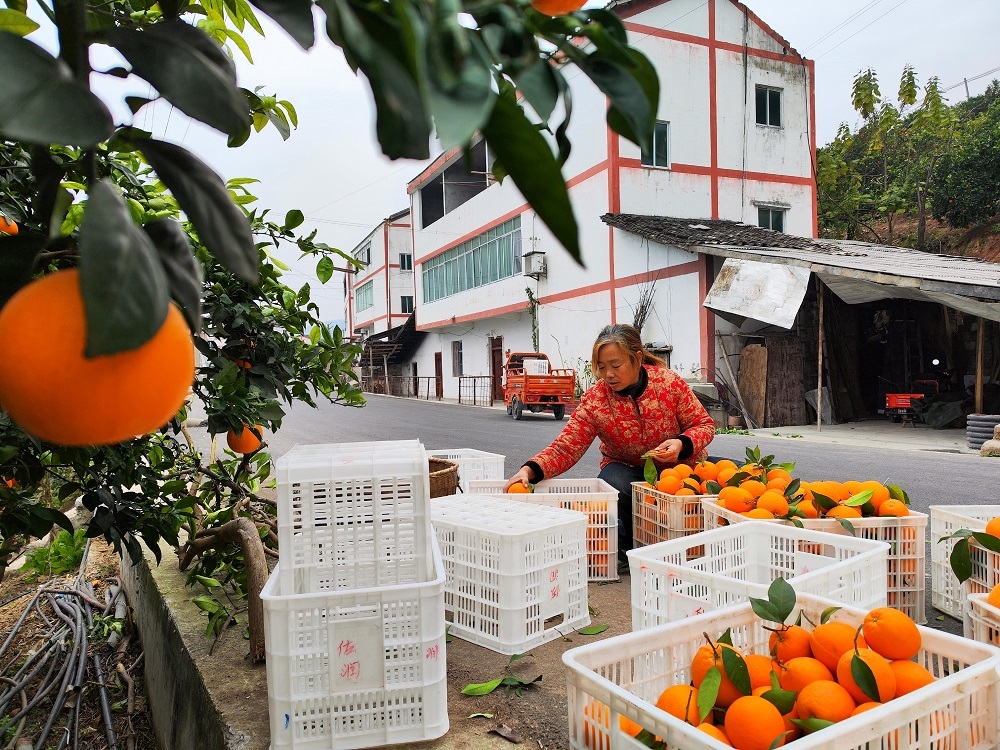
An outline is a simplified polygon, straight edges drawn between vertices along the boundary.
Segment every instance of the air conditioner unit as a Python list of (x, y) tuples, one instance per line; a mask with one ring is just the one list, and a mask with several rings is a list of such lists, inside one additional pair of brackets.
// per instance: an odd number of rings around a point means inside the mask
[(523, 263), (523, 275), (529, 276), (537, 279), (546, 274), (545, 252), (541, 251), (531, 251), (522, 255)]

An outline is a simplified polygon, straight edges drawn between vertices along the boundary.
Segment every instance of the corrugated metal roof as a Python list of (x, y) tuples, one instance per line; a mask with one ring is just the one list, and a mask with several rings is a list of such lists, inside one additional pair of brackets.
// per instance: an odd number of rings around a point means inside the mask
[(981, 304), (1000, 300), (1000, 264), (974, 258), (926, 253), (907, 248), (842, 240), (802, 238), (732, 221), (617, 214), (606, 214), (601, 218), (606, 224), (665, 245), (670, 245), (713, 255), (805, 267), (821, 276), (839, 294), (837, 280), (844, 293), (848, 293), (848, 278), (878, 286), (856, 291), (873, 299), (897, 296), (940, 301), (941, 295), (957, 295), (966, 299), (957, 308), (966, 309), (968, 302), (992, 319), (1000, 321), (1000, 312), (992, 304)]

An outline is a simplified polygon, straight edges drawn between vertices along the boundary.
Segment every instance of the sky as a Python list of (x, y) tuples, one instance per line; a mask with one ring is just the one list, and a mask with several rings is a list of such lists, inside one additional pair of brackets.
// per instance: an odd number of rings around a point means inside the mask
[[(300, 126), (283, 142), (273, 126), (253, 135), (243, 147), (229, 150), (223, 137), (161, 102), (143, 108), (133, 123), (195, 152), (225, 178), (254, 177), (262, 182), (249, 187), (261, 200), (255, 205), (269, 208), (279, 216), (296, 207), (306, 214), (305, 230), (318, 229), (317, 240), (350, 252), (382, 219), (408, 206), (406, 184), (427, 164), (408, 160), (390, 161), (380, 154), (375, 136), (372, 99), (364, 78), (355, 75), (319, 28), (316, 47), (305, 53), (285, 33), (262, 17), (267, 35), (262, 39), (248, 27), (245, 33), (255, 59), (251, 66), (236, 52), (240, 85), (291, 101), (298, 112)], [(745, 0), (749, 8), (816, 65), (817, 142), (821, 145), (832, 140), (841, 122), (858, 125), (850, 100), (851, 81), (860, 70), (870, 67), (878, 73), (883, 95), (894, 96), (903, 65), (913, 65), (921, 87), (931, 75), (938, 77), (952, 103), (965, 99), (964, 78), (972, 79), (1000, 67), (1000, 52), (994, 36), (1000, 25), (1000, 0), (842, 0), (836, 3), (813, 0)], [(282, 252), (282, 259), (294, 265), (286, 280), (294, 288), (308, 280), (326, 321), (343, 318), (342, 275), (337, 273), (324, 287), (313, 276), (315, 261), (298, 262), (296, 252)], [(980, 94), (1000, 70), (968, 82), (970, 95)], [(115, 81), (114, 96), (126, 91), (149, 96), (149, 89)]]

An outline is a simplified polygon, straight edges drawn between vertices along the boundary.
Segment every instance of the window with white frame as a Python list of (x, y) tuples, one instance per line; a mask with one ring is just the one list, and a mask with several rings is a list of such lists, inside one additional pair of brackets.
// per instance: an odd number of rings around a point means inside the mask
[(785, 216), (786, 209), (767, 206), (758, 206), (758, 226), (764, 228), (780, 232), (784, 232)]
[(422, 263), (423, 302), (428, 303), (480, 286), (520, 274), (522, 267), (520, 216), (517, 216), (427, 261)]
[(460, 340), (452, 341), (452, 373), (454, 377), (459, 377), (463, 375), (462, 352), (462, 343)]
[(756, 97), (756, 124), (781, 127), (782, 123), (782, 89), (758, 85), (755, 89)]
[(669, 122), (657, 121), (654, 126), (653, 139), (650, 149), (643, 149), (641, 156), (641, 165), (649, 167), (657, 167), (664, 168), (669, 167), (669, 155), (668, 146)]
[(414, 297), (410, 295), (404, 295), (400, 297), (400, 309), (402, 313), (408, 314), (413, 312), (414, 306)]
[(360, 262), (364, 264), (370, 264), (371, 260), (371, 243), (370, 241), (363, 244), (355, 253), (354, 257)]
[(374, 288), (372, 280), (358, 287), (355, 293), (355, 311), (358, 312), (371, 308), (374, 304), (374, 297), (373, 292)]
[(405, 271), (409, 271), (413, 269), (412, 260), (412, 254), (406, 253), (399, 253), (399, 266), (400, 270)]

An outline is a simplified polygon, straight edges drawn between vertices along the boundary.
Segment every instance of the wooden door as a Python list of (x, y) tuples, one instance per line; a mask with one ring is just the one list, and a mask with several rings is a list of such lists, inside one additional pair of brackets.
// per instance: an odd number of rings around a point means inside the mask
[(504, 397), (503, 392), (502, 373), (503, 375), (503, 338), (498, 336), (489, 338), (491, 368), (490, 373), (492, 377), (492, 399), (502, 401)]
[(436, 352), (434, 356), (435, 382), (436, 399), (441, 400), (443, 397), (443, 375), (442, 352)]

